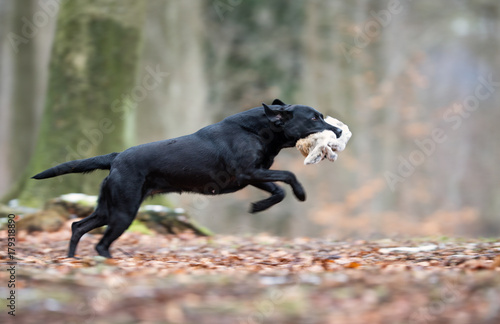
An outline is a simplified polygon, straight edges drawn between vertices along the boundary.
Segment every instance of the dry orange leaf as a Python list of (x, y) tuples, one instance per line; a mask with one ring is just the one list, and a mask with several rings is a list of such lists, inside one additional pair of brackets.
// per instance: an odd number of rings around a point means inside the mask
[(357, 262), (351, 262), (347, 264), (343, 267), (348, 268), (357, 268), (361, 266), (361, 264)]
[(117, 263), (119, 263), (117, 259), (107, 259), (103, 262), (107, 265), (111, 265), (115, 266), (119, 264)]

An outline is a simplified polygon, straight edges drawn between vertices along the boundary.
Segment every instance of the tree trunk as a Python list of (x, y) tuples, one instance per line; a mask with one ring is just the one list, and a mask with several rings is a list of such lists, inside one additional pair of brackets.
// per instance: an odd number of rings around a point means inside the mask
[(183, 135), (193, 132), (210, 123), (207, 112), (207, 82), (204, 73), (205, 69), (203, 54), (203, 25), (200, 18), (204, 8), (202, 1), (175, 1), (149, 0), (148, 5), (147, 20), (144, 27), (144, 51), (141, 58), (140, 79), (145, 78), (151, 69), (158, 69), (169, 75), (164, 79), (149, 87), (147, 95), (137, 103), (138, 113), (136, 120), (137, 138), (140, 144)]
[[(13, 2), (9, 4), (0, 4), (4, 10), (12, 6), (11, 19), (6, 18), (1, 21), (7, 25), (4, 37), (0, 36), (6, 45), (2, 54), (8, 59), (2, 63), (2, 80), (13, 88), (2, 89), (0, 93), (2, 110), (1, 120), (5, 123), (0, 125), (7, 140), (0, 145), (5, 145), (4, 154), (5, 163), (0, 162), (7, 168), (2, 172), (8, 172), (1, 177), (0, 190), (0, 196), (5, 193), (2, 186), (9, 186), (21, 177), (28, 164), (34, 149), (46, 92), (48, 70), (47, 66), (52, 45), (57, 15), (59, 6), (54, 2), (50, 4), (29, 0)], [(45, 17), (42, 21), (40, 17)]]
[[(0, 152), (7, 152), (9, 146), (7, 138), (9, 137), (9, 128), (11, 111), (10, 107), (11, 96), (12, 60), (12, 54), (9, 46), (0, 46)], [(0, 0), (0, 44), (8, 44), (8, 35), (11, 24), (12, 12), (12, 7), (15, 5), (9, 0)], [(8, 154), (0, 154), (0, 197), (5, 193), (10, 185), (11, 177), (8, 166)]]
[[(14, 179), (19, 176), (23, 172), (27, 165), (34, 146), (36, 123), (36, 103), (37, 99), (36, 92), (36, 50), (36, 44), (33, 39), (28, 39), (23, 31), (28, 26), (26, 22), (31, 20), (35, 12), (35, 6), (34, 1), (16, 1), (15, 6), (12, 28), (13, 33), (24, 38), (26, 42), (17, 46), (11, 48), (15, 54), (14, 58), (15, 66), (13, 99), (11, 113), (11, 123), (9, 161), (9, 169)], [(23, 131), (22, 136), (17, 132), (22, 129)]]
[(36, 149), (24, 176), (17, 188), (23, 188), (20, 197), (23, 204), (36, 205), (48, 198), (71, 192), (83, 192), (89, 194), (97, 194), (103, 174), (85, 175), (70, 175), (60, 178), (38, 181), (27, 179), (32, 175), (58, 164), (71, 160), (80, 159), (122, 150), (126, 147), (125, 138), (127, 121), (133, 114), (133, 107), (129, 109), (133, 95), (135, 78), (141, 41), (141, 30), (145, 8), (145, 1), (121, 0), (95, 0), (91, 1), (64, 1), (61, 5), (50, 66), (50, 77), (46, 102)]

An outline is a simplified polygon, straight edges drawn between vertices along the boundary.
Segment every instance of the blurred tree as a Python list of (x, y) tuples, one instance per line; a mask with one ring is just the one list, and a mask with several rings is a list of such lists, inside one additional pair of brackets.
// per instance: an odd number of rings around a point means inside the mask
[(205, 75), (205, 66), (203, 46), (205, 41), (203, 37), (204, 26), (200, 18), (203, 13), (204, 3), (200, 1), (176, 1), (148, 0), (147, 17), (144, 28), (144, 50), (141, 56), (140, 73), (138, 77), (142, 80), (147, 75), (150, 68), (156, 67), (168, 74), (165, 80), (148, 88), (148, 95), (137, 103), (137, 117), (135, 121), (137, 129), (137, 142), (142, 143), (184, 135), (197, 130), (201, 127), (211, 123), (207, 109), (207, 92), (208, 87)]
[[(7, 152), (9, 145), (7, 140), (9, 132), (10, 116), (10, 96), (11, 90), (10, 90), (12, 82), (10, 82), (11, 70), (11, 53), (5, 49), (5, 45), (0, 46), (0, 152)], [(13, 3), (9, 0), (0, 0), (0, 44), (7, 44), (7, 36), (11, 25), (12, 9)], [(11, 183), (11, 175), (8, 163), (8, 154), (0, 154), (0, 195), (4, 194), (7, 188)]]
[(206, 47), (207, 77), (210, 81), (209, 101), (216, 107), (216, 119), (222, 119), (228, 115), (228, 109), (237, 112), (250, 108), (263, 101), (270, 101), (278, 97), (289, 103), (296, 99), (295, 93), (300, 87), (301, 49), (301, 35), (304, 19), (304, 2), (283, 0), (267, 1), (217, 1), (205, 3), (207, 16), (206, 23), (206, 37), (208, 41)]
[(48, 70), (48, 64), (59, 6), (57, 2), (42, 2), (31, 0), (22, 1), (0, 0), (0, 42), (3, 46), (0, 56), (0, 127), (0, 137), (7, 139), (0, 142), (0, 151), (7, 153), (0, 156), (0, 197), (7, 192), (7, 188), (24, 170), (34, 149), (45, 98)]
[[(16, 1), (14, 5), (14, 16), (12, 20), (12, 32), (8, 35), (12, 49), (15, 53), (14, 60), (15, 64), (14, 81), (14, 90), (11, 114), (11, 129), (16, 130), (23, 129), (23, 137), (11, 132), (9, 158), (9, 166), (11, 173), (15, 176), (20, 175), (26, 167), (30, 156), (33, 150), (33, 144), (36, 133), (36, 103), (37, 99), (36, 92), (36, 78), (34, 78), (36, 66), (36, 43), (23, 36), (28, 31), (35, 33), (31, 27), (27, 28), (30, 17), (33, 17), (35, 10), (34, 1), (30, 0), (28, 1)], [(17, 37), (22, 37), (23, 41), (16, 42), (12, 39), (14, 34)]]
[(94, 156), (124, 149), (130, 143), (125, 143), (128, 122), (133, 116), (133, 106), (130, 101), (134, 85), (140, 49), (143, 20), (146, 6), (145, 1), (123, 0), (94, 0), (90, 1), (65, 1), (61, 3), (50, 66), (50, 76), (47, 99), (36, 149), (24, 174), (17, 184), (4, 200), (19, 196), (24, 204), (37, 204), (47, 198), (70, 192), (97, 194), (102, 175), (85, 176), (73, 175), (38, 182), (28, 179), (34, 174), (55, 165), (66, 161)]

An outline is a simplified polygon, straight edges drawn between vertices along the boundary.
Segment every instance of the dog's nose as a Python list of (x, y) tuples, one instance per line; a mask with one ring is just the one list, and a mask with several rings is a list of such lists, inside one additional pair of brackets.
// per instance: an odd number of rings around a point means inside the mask
[(335, 127), (334, 128), (333, 132), (336, 134), (337, 138), (340, 138), (342, 134), (342, 129)]

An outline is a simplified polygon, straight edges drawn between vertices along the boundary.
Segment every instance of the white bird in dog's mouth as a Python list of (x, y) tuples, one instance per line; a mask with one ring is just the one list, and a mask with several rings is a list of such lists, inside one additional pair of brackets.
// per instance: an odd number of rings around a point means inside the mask
[(326, 122), (338, 128), (342, 129), (342, 134), (338, 139), (332, 131), (328, 130), (312, 134), (304, 138), (297, 141), (296, 148), (306, 157), (304, 161), (304, 165), (316, 164), (326, 158), (334, 163), (338, 157), (338, 152), (343, 151), (352, 135), (347, 125), (333, 117), (327, 116), (325, 119)]

